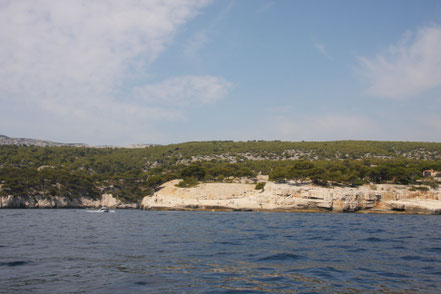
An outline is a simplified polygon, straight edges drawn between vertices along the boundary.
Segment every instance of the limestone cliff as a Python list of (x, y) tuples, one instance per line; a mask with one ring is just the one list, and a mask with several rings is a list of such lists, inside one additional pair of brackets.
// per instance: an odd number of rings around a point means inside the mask
[(71, 199), (64, 197), (58, 197), (58, 196), (47, 198), (40, 196), (6, 196), (0, 197), (0, 208), (97, 208), (104, 206), (115, 208), (136, 208), (139, 206), (135, 203), (124, 203), (114, 197), (110, 194), (103, 194), (100, 199), (95, 200), (90, 198), (82, 197)]
[(154, 195), (145, 197), (141, 204), (141, 209), (154, 210), (172, 210), (205, 209), (242, 210), (303, 211), (322, 211), (345, 212), (365, 211), (374, 212), (403, 212), (427, 214), (441, 214), (441, 191), (435, 190), (424, 192), (415, 192), (410, 190), (408, 186), (390, 185), (364, 186), (356, 188), (342, 187), (327, 188), (310, 185), (282, 184), (267, 182), (264, 189), (256, 190), (254, 184), (238, 183), (203, 183), (191, 188), (177, 188), (178, 179), (164, 184)]

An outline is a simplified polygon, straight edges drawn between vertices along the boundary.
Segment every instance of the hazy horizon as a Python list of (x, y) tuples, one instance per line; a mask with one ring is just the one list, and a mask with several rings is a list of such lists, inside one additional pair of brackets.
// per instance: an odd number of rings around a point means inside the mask
[(29, 138), (67, 143), (83, 143), (91, 145), (167, 144), (194, 141), (231, 140), (237, 141), (260, 140), (307, 141), (362, 140), (441, 142), (441, 1), (382, 1), (277, 1), (255, 0), (232, 1), (206, 0), (126, 1), (109, 0), (97, 2), (65, 1), (0, 1), (0, 134), (13, 138)]
[(127, 147), (139, 145), (154, 145), (161, 146), (177, 144), (193, 143), (214, 142), (232, 142), (236, 143), (251, 142), (287, 142), (298, 143), (302, 142), (309, 143), (315, 143), (338, 142), (394, 142), (398, 143), (402, 142), (421, 143), (441, 143), (441, 142), (431, 141), (421, 141), (387, 140), (357, 140), (353, 139), (343, 140), (317, 140), (307, 141), (303, 140), (299, 141), (291, 140), (280, 140), (276, 139), (272, 140), (261, 140), (257, 139), (243, 140), (231, 140), (227, 139), (223, 140), (215, 140), (217, 139), (210, 140), (188, 141), (180, 141), (161, 144), (153, 142), (133, 143), (129, 143), (124, 145), (108, 144), (90, 144), (82, 142), (66, 141), (53, 141), (39, 138), (35, 138), (27, 137), (26, 138), (20, 137), (13, 137), (2, 134), (0, 136), (5, 136), (11, 139), (29, 139), (33, 140), (46, 141), (54, 143), (69, 144), (83, 144), (87, 145), (91, 147), (103, 147), (107, 146), (116, 147)]

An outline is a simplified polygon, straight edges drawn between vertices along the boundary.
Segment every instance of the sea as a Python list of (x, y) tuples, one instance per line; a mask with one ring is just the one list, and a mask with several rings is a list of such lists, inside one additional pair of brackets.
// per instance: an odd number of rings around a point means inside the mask
[(0, 293), (441, 293), (441, 217), (427, 215), (303, 213), (261, 212), (182, 211), (161, 211), (117, 210), (113, 213), (92, 213), (84, 209), (0, 209)]

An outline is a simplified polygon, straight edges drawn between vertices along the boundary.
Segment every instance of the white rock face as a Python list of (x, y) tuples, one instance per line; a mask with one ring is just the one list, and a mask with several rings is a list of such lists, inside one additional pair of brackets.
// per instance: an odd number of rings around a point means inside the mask
[(12, 196), (12, 195), (0, 197), (0, 208), (97, 208), (104, 206), (115, 208), (137, 208), (137, 203), (124, 203), (114, 197), (110, 194), (103, 194), (101, 198), (96, 200), (84, 197), (80, 197), (70, 200), (70, 198), (54, 196), (56, 197), (45, 198), (41, 196)]
[(175, 186), (180, 180), (174, 180), (164, 184), (153, 196), (144, 197), (140, 208), (149, 210), (176, 209), (214, 209), (237, 210), (303, 210), (349, 212), (361, 211), (384, 212), (396, 212), (403, 211), (412, 213), (441, 214), (441, 191), (433, 190), (426, 192), (412, 192), (406, 187), (394, 185), (381, 185), (371, 188), (368, 185), (356, 188), (342, 187), (327, 188), (310, 185), (280, 184), (267, 181), (263, 190), (255, 190), (255, 184), (235, 183), (203, 183), (191, 188), (179, 188)]

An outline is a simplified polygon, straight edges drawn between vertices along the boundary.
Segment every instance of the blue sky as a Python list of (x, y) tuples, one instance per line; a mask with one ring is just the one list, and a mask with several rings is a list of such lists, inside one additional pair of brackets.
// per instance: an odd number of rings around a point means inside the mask
[(157, 1), (10, 1), (0, 0), (0, 129), (0, 133), (13, 137), (28, 137), (67, 142), (81, 142), (93, 144), (169, 143), (206, 140), (343, 140), (380, 140), (441, 141), (441, 1), (293, 1), (240, 0), (235, 1), (183, 0)]

